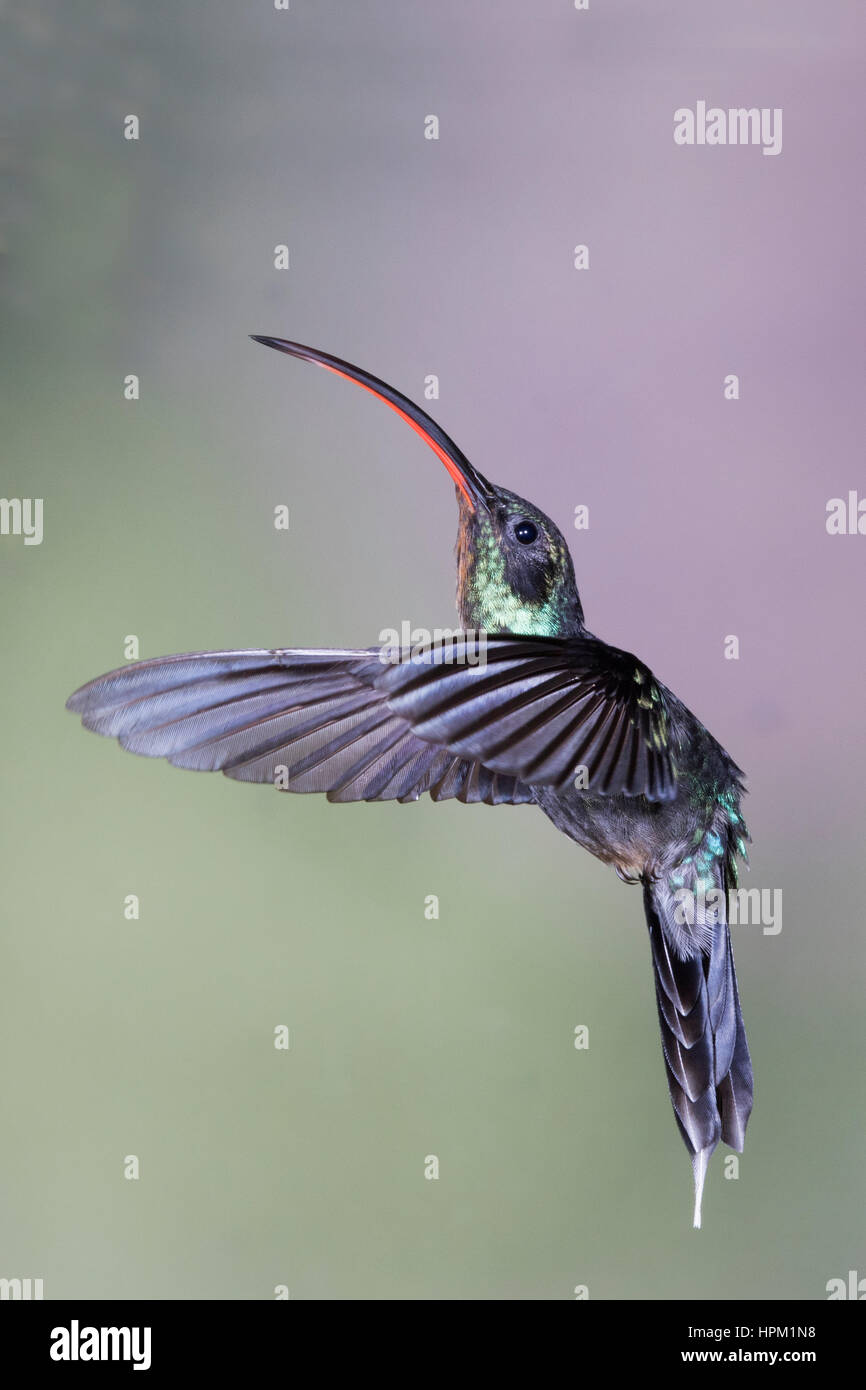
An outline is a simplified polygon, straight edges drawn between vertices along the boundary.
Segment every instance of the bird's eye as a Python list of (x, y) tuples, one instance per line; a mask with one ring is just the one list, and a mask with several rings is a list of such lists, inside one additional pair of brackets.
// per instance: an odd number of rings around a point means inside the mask
[(525, 545), (529, 545), (537, 539), (538, 532), (536, 527), (532, 522), (525, 520), (521, 520), (514, 525), (514, 535), (519, 542)]

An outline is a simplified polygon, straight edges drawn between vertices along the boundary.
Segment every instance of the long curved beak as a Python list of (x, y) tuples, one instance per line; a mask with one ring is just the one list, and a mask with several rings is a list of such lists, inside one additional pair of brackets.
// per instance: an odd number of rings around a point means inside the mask
[(359, 367), (319, 350), (291, 341), (266, 336), (250, 335), (254, 341), (303, 360), (315, 363), (347, 379), (357, 383), (381, 399), (401, 416), (431, 447), (445, 467), (472, 510), (481, 507), (488, 511), (493, 497), (493, 488), (473, 466), (453, 441), (425, 412), (394, 388)]

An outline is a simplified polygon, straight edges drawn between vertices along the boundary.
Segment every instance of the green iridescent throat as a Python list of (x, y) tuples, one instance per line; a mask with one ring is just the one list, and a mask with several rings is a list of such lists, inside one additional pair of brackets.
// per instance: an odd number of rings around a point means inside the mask
[(468, 576), (463, 591), (458, 597), (463, 626), (494, 632), (509, 632), (522, 635), (553, 636), (563, 633), (567, 625), (569, 587), (564, 576), (561, 585), (554, 577), (546, 597), (534, 601), (517, 594), (507, 581), (505, 562), (499, 543), (489, 527), (483, 526), (473, 539), (471, 557), (467, 557)]

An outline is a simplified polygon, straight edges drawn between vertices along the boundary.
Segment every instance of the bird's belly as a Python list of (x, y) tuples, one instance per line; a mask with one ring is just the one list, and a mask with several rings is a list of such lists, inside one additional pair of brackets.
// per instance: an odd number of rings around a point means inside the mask
[(653, 877), (671, 857), (672, 847), (691, 835), (690, 818), (686, 805), (678, 799), (673, 802), (648, 802), (645, 797), (595, 796), (575, 790), (556, 791), (550, 788), (536, 787), (534, 791), (536, 803), (559, 829), (605, 863), (612, 865), (627, 878)]

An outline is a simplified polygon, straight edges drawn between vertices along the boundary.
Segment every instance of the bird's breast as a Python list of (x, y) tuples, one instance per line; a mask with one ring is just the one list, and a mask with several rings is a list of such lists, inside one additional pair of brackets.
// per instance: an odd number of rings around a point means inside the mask
[(596, 796), (571, 788), (560, 790), (536, 786), (534, 793), (536, 803), (559, 829), (603, 862), (616, 868), (625, 879), (653, 878), (666, 863), (678, 853), (678, 846), (689, 841), (693, 834), (692, 816), (682, 797), (670, 802), (650, 802), (644, 797)]

